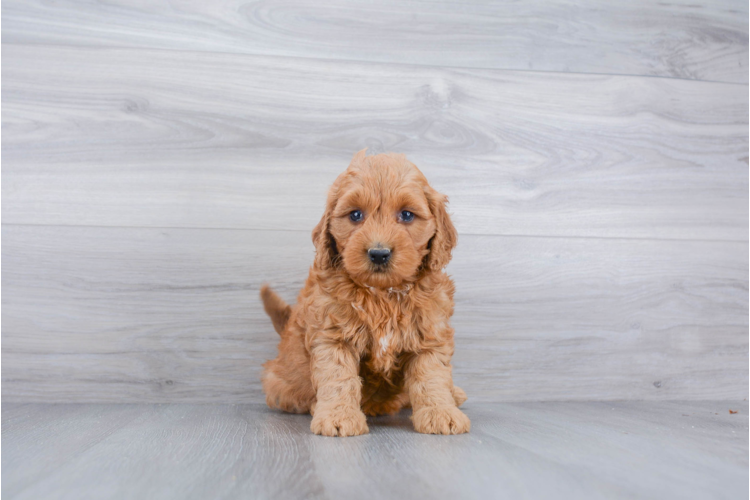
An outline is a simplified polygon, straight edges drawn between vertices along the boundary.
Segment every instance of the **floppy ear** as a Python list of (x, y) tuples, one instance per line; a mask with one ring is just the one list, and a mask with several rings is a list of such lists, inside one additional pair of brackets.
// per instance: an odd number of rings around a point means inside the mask
[(451, 259), (451, 251), (457, 245), (458, 234), (446, 210), (446, 205), (448, 202), (448, 197), (428, 187), (426, 193), (431, 213), (435, 217), (436, 227), (436, 231), (429, 244), (430, 252), (427, 258), (427, 264), (431, 270), (438, 271), (444, 268), (448, 264)]
[[(337, 202), (339, 194), (339, 190), (343, 180), (350, 171), (348, 167), (347, 170), (343, 173), (335, 180), (328, 193), (325, 211), (321, 219), (312, 232), (312, 239), (316, 249), (316, 256), (315, 263), (322, 269), (329, 269), (335, 266), (339, 254), (337, 249), (335, 240), (330, 233), (329, 229), (331, 216)], [(366, 158), (367, 147), (354, 154), (349, 167), (359, 164)]]
[(323, 216), (312, 232), (312, 240), (316, 250), (315, 264), (322, 270), (333, 268), (335, 264), (335, 260), (338, 256), (338, 251), (336, 247), (336, 243), (329, 230), (330, 220), (338, 198), (338, 192), (342, 177), (338, 177), (330, 189), (327, 198), (326, 207)]
[(332, 208), (331, 204), (327, 203), (326, 209), (320, 221), (313, 230), (312, 235), (312, 240), (316, 250), (315, 264), (323, 270), (332, 268), (334, 260), (338, 254), (335, 241), (329, 231), (329, 226)]

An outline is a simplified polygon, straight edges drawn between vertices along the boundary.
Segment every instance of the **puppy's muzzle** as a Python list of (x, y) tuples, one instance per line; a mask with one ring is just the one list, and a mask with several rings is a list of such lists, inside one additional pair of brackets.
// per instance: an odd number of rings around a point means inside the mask
[(385, 265), (389, 261), (391, 254), (390, 249), (384, 248), (372, 248), (368, 250), (368, 256), (371, 261), (372, 262), (377, 265)]

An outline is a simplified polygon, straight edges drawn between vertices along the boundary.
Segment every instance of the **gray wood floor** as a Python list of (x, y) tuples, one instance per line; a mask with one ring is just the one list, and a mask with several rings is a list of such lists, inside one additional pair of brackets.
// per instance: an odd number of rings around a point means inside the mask
[(84, 405), (4, 404), (2, 413), (3, 467), (2, 495), (7, 499), (102, 499), (343, 498), (524, 499), (528, 498), (589, 499), (735, 499), (748, 497), (748, 402), (715, 402), (551, 402), (468, 405), (466, 411), (472, 419), (472, 434), (451, 437), (419, 435), (413, 431), (407, 413), (370, 420), (371, 434), (353, 438), (325, 438), (309, 434), (309, 416), (278, 414), (258, 405)]

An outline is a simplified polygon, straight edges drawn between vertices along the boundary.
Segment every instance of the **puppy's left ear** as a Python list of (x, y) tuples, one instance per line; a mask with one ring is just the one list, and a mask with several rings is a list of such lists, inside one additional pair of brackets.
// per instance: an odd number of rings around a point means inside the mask
[(446, 207), (448, 200), (447, 196), (440, 193), (431, 188), (427, 188), (426, 194), (431, 212), (435, 219), (436, 225), (436, 233), (430, 241), (430, 251), (427, 261), (428, 265), (431, 270), (438, 271), (446, 267), (451, 259), (451, 255), (452, 249), (456, 246), (458, 238), (457, 232), (447, 212)]

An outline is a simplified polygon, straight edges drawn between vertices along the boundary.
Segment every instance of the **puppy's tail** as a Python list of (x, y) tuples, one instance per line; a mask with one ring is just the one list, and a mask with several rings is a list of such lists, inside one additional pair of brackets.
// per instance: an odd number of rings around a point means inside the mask
[(279, 335), (281, 335), (288, 321), (291, 314), (291, 307), (266, 284), (261, 287), (260, 293), (264, 306), (265, 311), (272, 321), (274, 328)]

